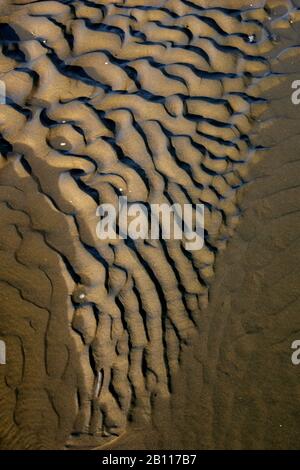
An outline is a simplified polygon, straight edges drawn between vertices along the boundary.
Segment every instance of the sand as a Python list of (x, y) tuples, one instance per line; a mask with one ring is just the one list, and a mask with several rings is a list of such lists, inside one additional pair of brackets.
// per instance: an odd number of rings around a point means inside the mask
[[(0, 106), (0, 259), (0, 337), (7, 345), (7, 365), (0, 365), (0, 449), (141, 448), (226, 449), (293, 448), (299, 447), (299, 371), (292, 365), (290, 345), (298, 337), (299, 235), (298, 108), (291, 103), (291, 83), (299, 77), (299, 39), (300, 3), (295, 0), (181, 0), (65, 2), (20, 0), (0, 6), (0, 79), (6, 84), (7, 102)], [(96, 232), (98, 203), (117, 204), (119, 195), (144, 203), (205, 204), (205, 245), (202, 250), (187, 252), (181, 240), (160, 241), (98, 240)]]

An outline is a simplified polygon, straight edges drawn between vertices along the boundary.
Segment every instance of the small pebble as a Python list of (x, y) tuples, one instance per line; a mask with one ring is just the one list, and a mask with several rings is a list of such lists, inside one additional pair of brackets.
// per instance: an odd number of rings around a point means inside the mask
[(72, 299), (74, 303), (79, 304), (86, 302), (87, 298), (87, 296), (85, 288), (82, 286), (78, 286), (74, 291), (72, 295)]
[(62, 135), (56, 135), (52, 133), (51, 132), (48, 141), (50, 146), (55, 149), (60, 151), (69, 151), (72, 149), (72, 145), (68, 140), (64, 140), (67, 138), (66, 137)]

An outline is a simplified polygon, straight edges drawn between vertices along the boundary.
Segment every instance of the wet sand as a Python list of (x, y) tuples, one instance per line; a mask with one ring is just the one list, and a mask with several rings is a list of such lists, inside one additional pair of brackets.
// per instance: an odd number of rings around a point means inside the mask
[[(298, 108), (291, 103), (291, 83), (299, 77), (300, 5), (295, 1), (235, 1), (225, 0), (165, 1), (19, 2), (0, 9), (1, 33), (0, 79), (6, 83), (7, 105), (0, 105), (0, 226), (0, 283), (0, 338), (7, 343), (7, 365), (0, 365), (0, 447), (34, 449), (80, 448), (213, 449), (297, 448), (299, 444), (299, 395), (297, 367), (291, 365), (291, 344), (298, 336), (299, 236)], [(202, 250), (187, 252), (180, 240), (161, 241), (98, 240), (96, 209), (100, 202), (117, 205), (119, 195), (127, 196), (129, 202), (205, 204), (205, 245)]]

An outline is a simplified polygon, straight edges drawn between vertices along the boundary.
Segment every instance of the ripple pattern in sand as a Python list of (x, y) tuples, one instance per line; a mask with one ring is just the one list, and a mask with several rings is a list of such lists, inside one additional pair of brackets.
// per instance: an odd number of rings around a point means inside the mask
[[(0, 108), (1, 152), (0, 195), (6, 216), (1, 225), (11, 220), (8, 253), (15, 273), (1, 272), (1, 278), (22, 301), (38, 311), (40, 335), (46, 340), (37, 346), (46, 363), (36, 365), (41, 372), (35, 385), (37, 396), (44, 393), (42, 402), (51, 401), (52, 411), (66, 422), (63, 429), (81, 438), (85, 434), (101, 437), (118, 435), (126, 429), (128, 420), (149, 420), (157, 399), (168, 399), (172, 391), (172, 379), (179, 372), (181, 352), (197, 334), (197, 318), (208, 303), (216, 255), (225, 247), (240, 218), (239, 189), (246, 184), (249, 165), (257, 160), (257, 148), (250, 142), (253, 124), (267, 106), (259, 96), (262, 83), (271, 72), (265, 56), (275, 45), (277, 38), (266, 25), (273, 7), (284, 4), (294, 19), (299, 14), (290, 2), (243, 1), (200, 0), (106, 1), (18, 1), (1, 16), (1, 79), (6, 83), (7, 105)], [(180, 240), (153, 242), (118, 240), (111, 242), (99, 241), (96, 236), (96, 209), (99, 203), (117, 203), (119, 195), (127, 195), (129, 202), (158, 203), (203, 203), (205, 207), (205, 246), (201, 251), (187, 252)], [(26, 409), (33, 405), (28, 393), (34, 372), (24, 368), (23, 375), (11, 388), (19, 391), (20, 421), (26, 420)], [(10, 322), (5, 334), (25, 342), (25, 351), (16, 340), (21, 365), (26, 354), (33, 355), (31, 335), (23, 337)], [(63, 391), (71, 397), (73, 412), (64, 412), (61, 395)], [(62, 292), (61, 285), (65, 287), (65, 303), (59, 305), (57, 292)], [(73, 349), (78, 353), (78, 369), (74, 363)], [(288, 24), (288, 16), (274, 19)], [(41, 288), (32, 293), (32, 282)], [(38, 404), (36, 415), (42, 412)]]

